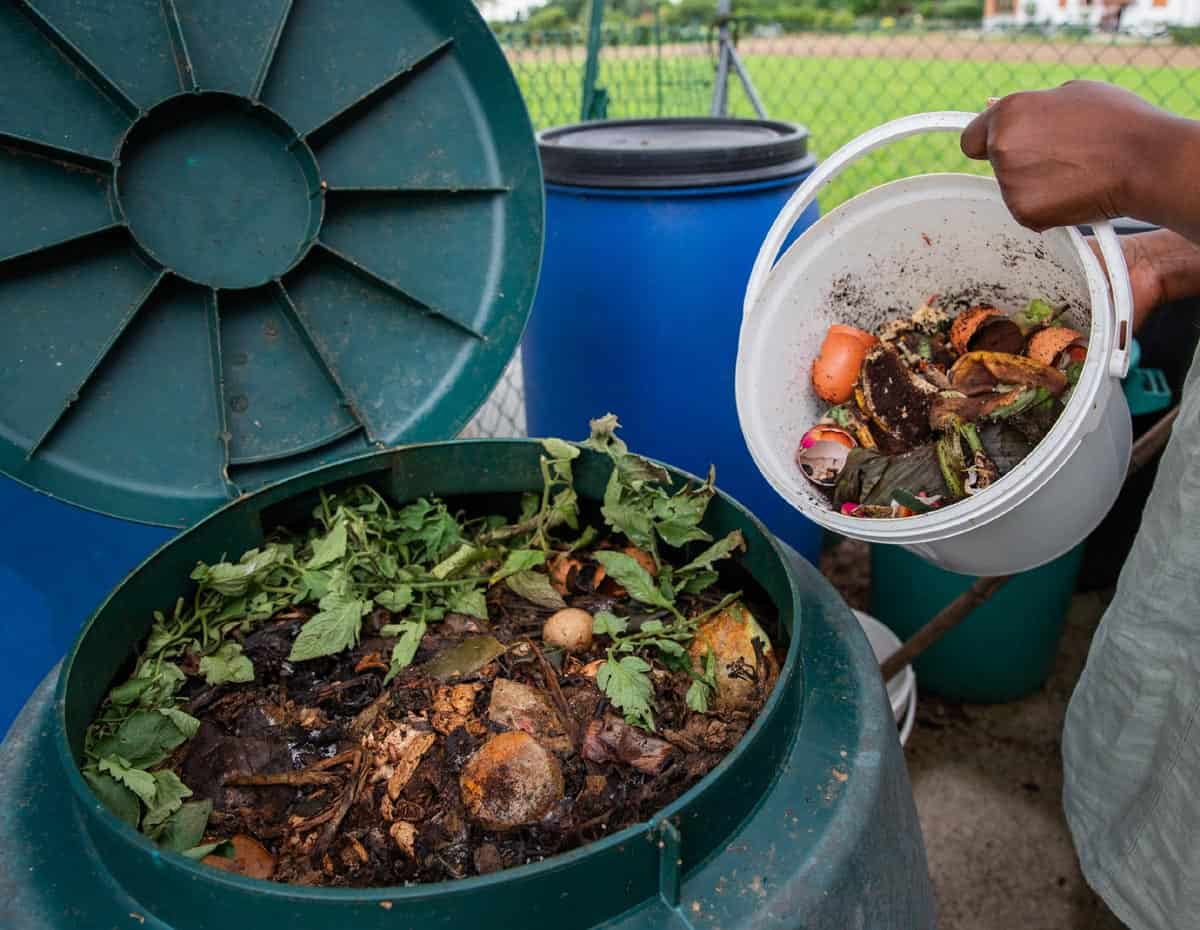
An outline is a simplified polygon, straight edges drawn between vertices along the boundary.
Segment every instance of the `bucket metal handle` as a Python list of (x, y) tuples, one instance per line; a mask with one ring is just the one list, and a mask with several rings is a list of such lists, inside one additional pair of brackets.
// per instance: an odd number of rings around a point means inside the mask
[[(743, 307), (743, 316), (748, 316), (756, 305), (769, 273), (792, 228), (824, 187), (851, 163), (886, 144), (919, 134), (942, 131), (962, 132), (978, 114), (959, 111), (941, 111), (908, 116), (878, 126), (850, 141), (817, 166), (785, 204), (764, 239), (748, 281)], [(1132, 296), (1126, 263), (1116, 234), (1110, 222), (1103, 220), (1094, 223), (1092, 227), (1105, 263), (1115, 314), (1114, 347), (1108, 363), (1109, 375), (1123, 379), (1129, 370), (1132, 339)]]

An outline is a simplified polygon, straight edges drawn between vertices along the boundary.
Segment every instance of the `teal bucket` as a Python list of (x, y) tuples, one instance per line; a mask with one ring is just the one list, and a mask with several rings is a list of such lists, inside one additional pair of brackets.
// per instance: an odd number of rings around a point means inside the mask
[[(1017, 575), (915, 661), (914, 667), (922, 692), (932, 692), (951, 699), (985, 703), (1011, 702), (1039, 690), (1051, 673), (1084, 553), (1082, 544), (1047, 565)], [(973, 583), (974, 578), (940, 570), (898, 546), (872, 546), (871, 613), (905, 641)]]

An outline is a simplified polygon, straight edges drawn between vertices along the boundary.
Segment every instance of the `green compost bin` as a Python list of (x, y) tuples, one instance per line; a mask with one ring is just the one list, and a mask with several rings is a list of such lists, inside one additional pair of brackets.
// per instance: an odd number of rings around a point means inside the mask
[[(703, 526), (715, 536), (740, 528), (748, 543), (740, 562), (776, 606), (788, 647), (775, 690), (744, 740), (708, 776), (650, 820), (571, 852), (492, 875), (422, 886), (353, 890), (277, 885), (214, 870), (159, 847), (107, 811), (78, 773), (85, 728), (152, 623), (152, 611), (174, 602), (195, 562), (262, 544), (265, 529), (309, 515), (322, 487), (367, 481), (399, 502), (434, 493), (468, 506), (472, 497), (518, 511), (520, 493), (541, 488), (540, 444), (531, 440), (477, 440), (419, 446), (377, 454), (301, 475), (232, 504), (163, 547), (116, 589), (81, 633), (55, 684), (47, 682), (15, 724), (0, 753), (0, 925), (13, 930), (127, 926), (132, 915), (145, 930), (199, 930), (213, 927), (370, 928), (514, 926), (649, 928), (669, 927), (923, 930), (934, 925), (932, 898), (920, 830), (893, 718), (871, 649), (851, 613), (826, 581), (804, 559), (789, 559), (758, 521), (724, 494), (715, 497)], [(602, 500), (611, 465), (606, 456), (586, 450), (576, 462), (576, 486), (584, 500)]]
[[(532, 129), (510, 69), (469, 0), (209, 0), (139, 0), (106, 6), (65, 0), (23, 0), (0, 11), (0, 72), (12, 92), (0, 100), (0, 203), (6, 216), (0, 253), (0, 307), (7, 328), (0, 350), (0, 470), (49, 496), (119, 519), (186, 528), (118, 586), (84, 628), (64, 665), (31, 697), (0, 749), (0, 927), (14, 930), (262, 928), (519, 926), (877, 928), (931, 928), (934, 912), (921, 835), (892, 717), (869, 645), (843, 602), (805, 561), (787, 558), (751, 515), (722, 495), (710, 510), (708, 530), (742, 529), (752, 546), (742, 562), (774, 600), (791, 641), (777, 688), (746, 740), (706, 778), (648, 822), (561, 857), (459, 882), (368, 890), (304, 888), (238, 878), (164, 851), (107, 812), (78, 775), (83, 729), (160, 610), (186, 591), (192, 566), (259, 543), (265, 531), (308, 510), (319, 488), (367, 480), (400, 502), (429, 494), (495, 501), (540, 487), (539, 446), (533, 441), (425, 442), (454, 437), (493, 388), (520, 339), (536, 285), (542, 246), (543, 190)], [(577, 484), (584, 497), (601, 498), (606, 474), (596, 456), (584, 455)]]
[[(1014, 701), (1040, 689), (1052, 671), (1083, 556), (1083, 544), (1044, 566), (1016, 575), (988, 600), (913, 662), (919, 688), (951, 699), (987, 703)], [(900, 547), (876, 545), (871, 548), (872, 587), (870, 612), (905, 641), (976, 580), (970, 577), (942, 571)]]

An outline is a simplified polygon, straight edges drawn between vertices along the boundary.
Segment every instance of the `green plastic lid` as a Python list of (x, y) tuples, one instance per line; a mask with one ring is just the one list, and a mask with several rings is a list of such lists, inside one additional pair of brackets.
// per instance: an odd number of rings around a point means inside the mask
[(543, 194), (535, 138), (515, 80), (489, 30), (469, 0), (209, 0), (128, 0), (107, 5), (73, 0), (15, 0), (0, 13), (0, 354), (0, 471), (56, 497), (113, 516), (172, 526), (188, 525), (245, 491), (373, 448), (453, 437), (483, 403), (518, 345), (535, 291), (542, 250)]

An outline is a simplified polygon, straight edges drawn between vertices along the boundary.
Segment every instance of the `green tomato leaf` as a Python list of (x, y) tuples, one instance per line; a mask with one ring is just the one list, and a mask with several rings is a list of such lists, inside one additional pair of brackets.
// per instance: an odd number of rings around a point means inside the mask
[(384, 681), (384, 685), (388, 683), (403, 669), (410, 665), (418, 650), (421, 641), (426, 631), (426, 624), (422, 621), (405, 621), (399, 624), (385, 626), (382, 632), (386, 635), (399, 635), (399, 639), (393, 648), (390, 666)]
[(218, 841), (192, 847), (181, 852), (184, 857), (198, 861), (211, 854), (217, 853), (218, 855), (222, 854), (223, 848), (227, 848), (232, 850), (232, 845), (227, 841)]
[(246, 552), (237, 564), (221, 563), (210, 566), (200, 563), (190, 576), (202, 585), (228, 597), (236, 597), (246, 593), (252, 583), (260, 583), (282, 562), (291, 557), (291, 546), (271, 545), (261, 550), (253, 549)]
[(555, 438), (542, 439), (542, 444), (543, 448), (550, 457), (555, 460), (574, 460), (579, 456), (580, 452), (579, 448), (563, 440)]
[(618, 661), (610, 657), (599, 669), (597, 675), (597, 684), (613, 704), (623, 712), (627, 721), (648, 730), (654, 731), (652, 704), (654, 693), (653, 686), (648, 674), (651, 666), (641, 658), (633, 655), (626, 655)]
[(117, 755), (108, 755), (101, 758), (98, 763), (99, 772), (107, 772), (111, 777), (125, 786), (149, 807), (153, 808), (157, 790), (157, 783), (153, 775), (142, 769), (131, 765), (129, 761)]
[(291, 602), (297, 604), (321, 599), (329, 592), (332, 578), (329, 572), (321, 570), (305, 570), (301, 572), (298, 584), (298, 589)]
[(413, 603), (413, 589), (405, 584), (392, 589), (381, 592), (374, 597), (375, 603), (384, 608), (394, 613), (399, 613)]
[[(104, 757), (114, 756), (126, 760), (129, 765), (135, 768), (151, 766), (159, 762), (194, 733), (180, 728), (167, 713), (149, 709), (136, 711), (125, 720), (115, 732), (98, 741), (93, 750), (97, 756)], [(191, 722), (195, 719), (180, 711), (174, 711)]]
[(370, 612), (372, 602), (333, 591), (319, 601), (321, 610), (304, 624), (291, 649), (289, 661), (297, 662), (336, 654), (357, 643), (361, 627), (362, 617)]
[(654, 634), (663, 632), (664, 626), (662, 620), (649, 620), (642, 624), (639, 630), (640, 633)]
[(200, 659), (199, 669), (209, 685), (217, 685), (225, 683), (243, 683), (253, 681), (255, 673), (251, 660), (243, 654), (243, 647), (237, 643), (225, 643), (214, 653)]
[(432, 577), (439, 580), (445, 580), (484, 559), (489, 555), (490, 550), (464, 543), (452, 554), (430, 570)]
[(82, 774), (105, 807), (115, 816), (136, 828), (139, 826), (140, 806), (138, 797), (130, 789), (110, 775), (86, 768)]
[(446, 598), (446, 606), (448, 611), (472, 616), (480, 619), (487, 620), (488, 616), (485, 593), (481, 588), (473, 588), (464, 590), (455, 590)]
[(740, 530), (734, 530), (707, 548), (690, 562), (678, 570), (677, 574), (684, 575), (702, 571), (712, 571), (714, 563), (730, 556), (735, 552), (745, 550), (746, 546), (744, 537)]
[(315, 539), (312, 544), (313, 554), (306, 564), (306, 569), (319, 569), (341, 559), (345, 556), (347, 547), (347, 526), (344, 519), (335, 524), (333, 528), (323, 537)]
[(529, 570), (544, 564), (546, 559), (546, 554), (543, 550), (518, 549), (510, 552), (501, 566), (490, 578), (489, 584), (494, 585), (516, 573)]
[(185, 798), (191, 797), (193, 793), (178, 777), (173, 771), (164, 770), (153, 773), (157, 789), (152, 803), (143, 818), (143, 831), (148, 832), (152, 828), (164, 823), (168, 817), (180, 809)]
[(719, 575), (716, 571), (706, 570), (702, 570), (688, 576), (686, 582), (683, 587), (683, 591), (690, 594), (698, 594), (702, 592), (719, 580)]
[(196, 718), (177, 708), (168, 707), (159, 709), (159, 713), (168, 718), (175, 727), (183, 736), (185, 740), (194, 737), (200, 726), (200, 721)]
[(666, 608), (673, 608), (673, 602), (667, 599), (655, 584), (654, 580), (638, 561), (624, 553), (600, 550), (593, 553), (594, 558), (604, 566), (608, 575), (612, 577), (636, 600), (643, 603)]
[(531, 570), (519, 572), (507, 578), (505, 582), (509, 588), (521, 597), (540, 607), (551, 609), (560, 609), (566, 606), (565, 602), (551, 584), (549, 578), (543, 573)]
[(709, 711), (709, 697), (711, 689), (706, 682), (697, 679), (692, 681), (685, 696), (686, 705), (692, 710), (703, 714)]
[(204, 835), (213, 804), (210, 800), (185, 803), (165, 821), (156, 839), (160, 846), (176, 852), (184, 853), (197, 847)]
[(608, 635), (613, 638), (627, 631), (628, 622), (626, 618), (619, 617), (608, 611), (599, 611), (593, 616), (593, 635)]

